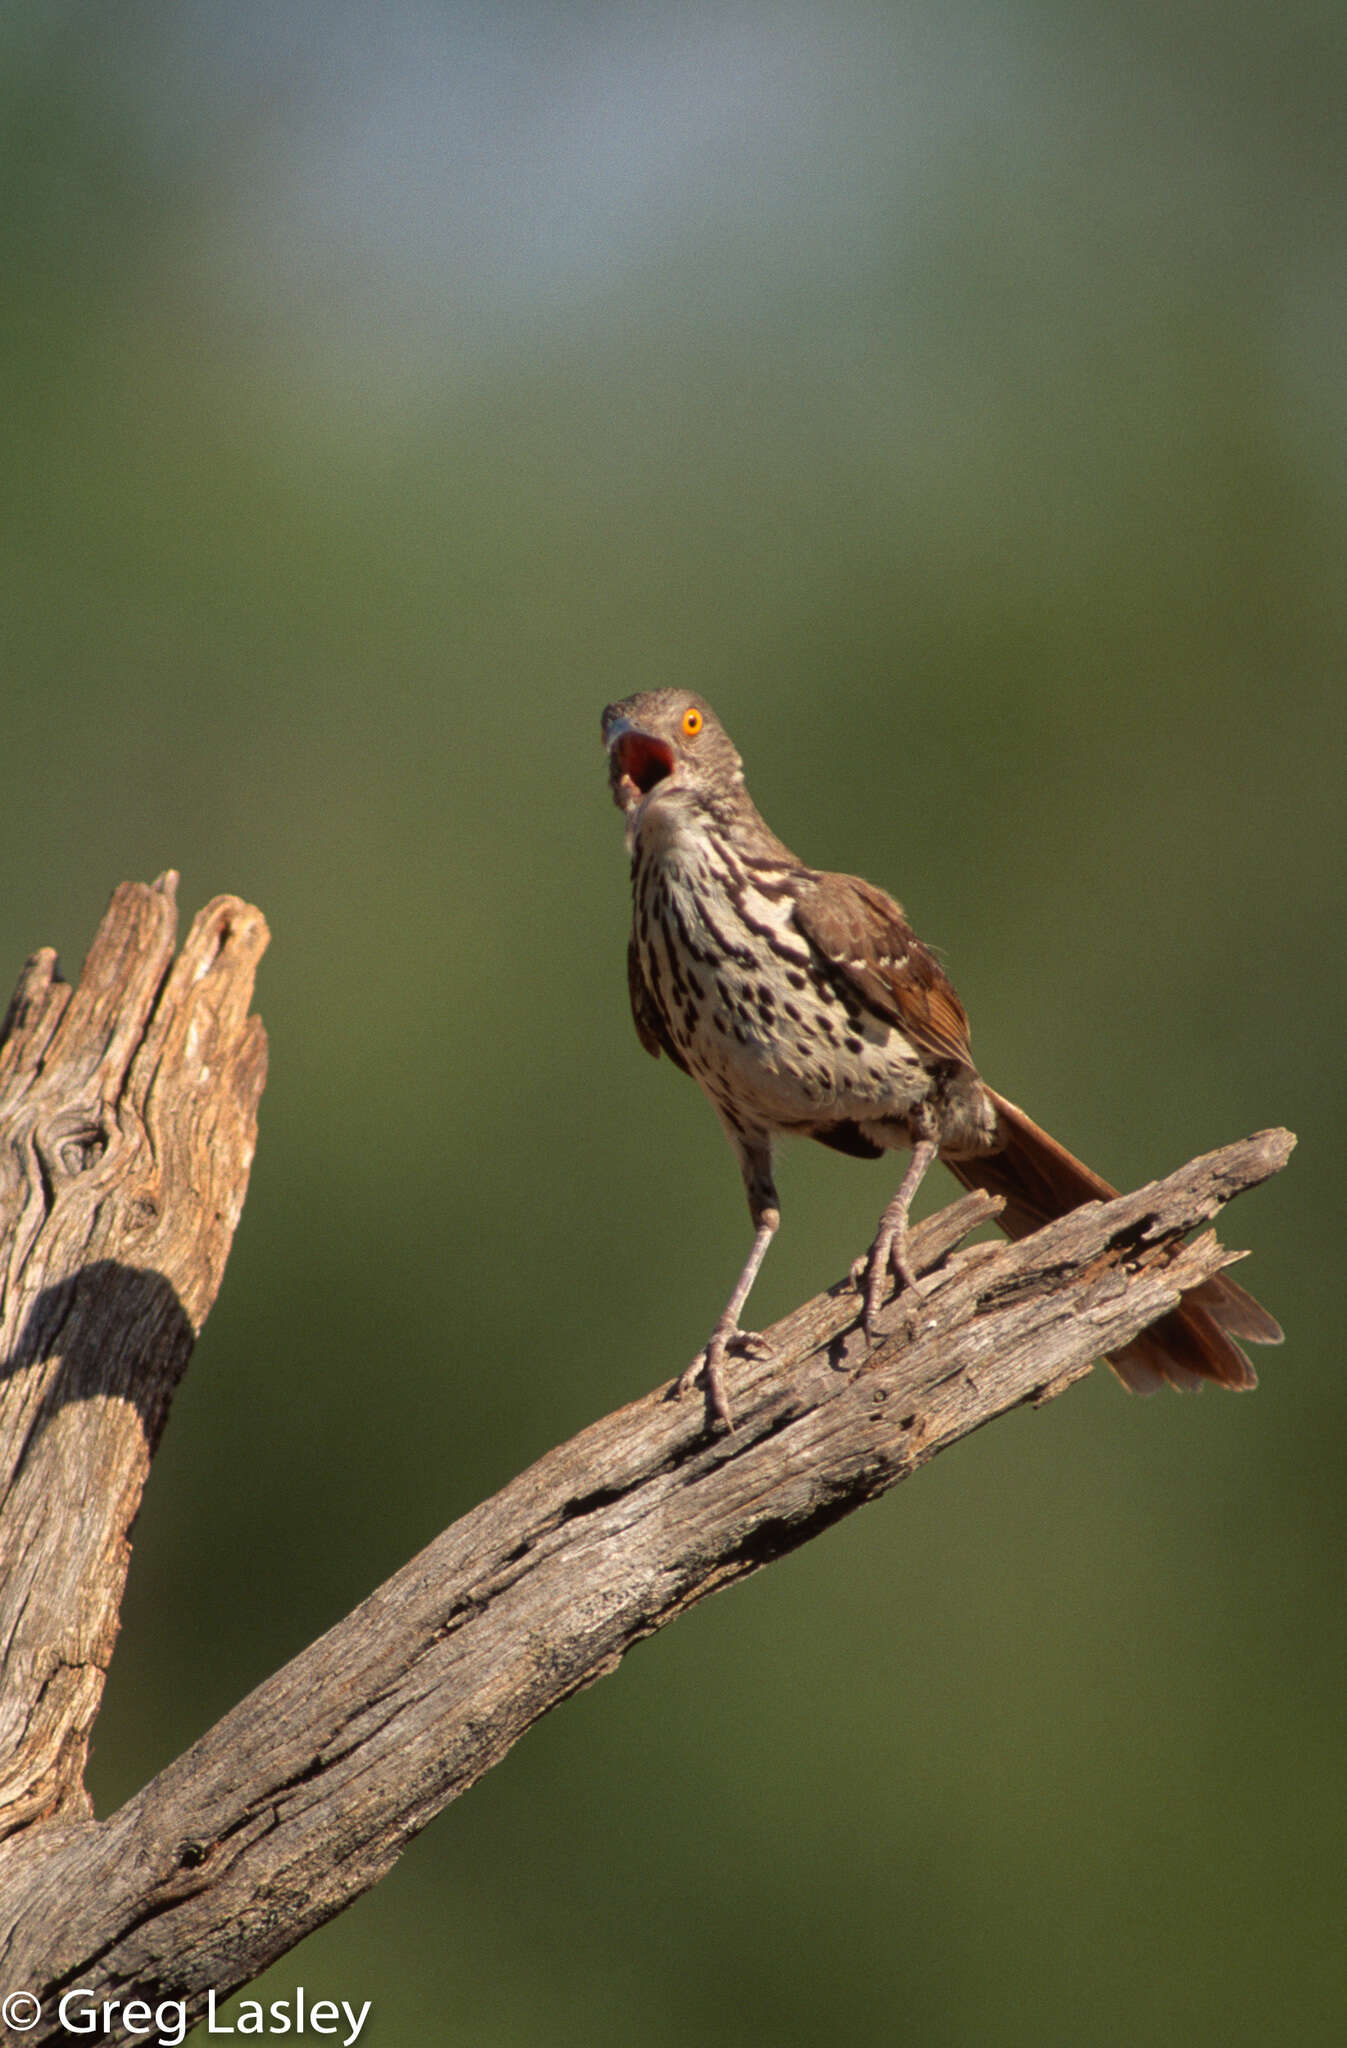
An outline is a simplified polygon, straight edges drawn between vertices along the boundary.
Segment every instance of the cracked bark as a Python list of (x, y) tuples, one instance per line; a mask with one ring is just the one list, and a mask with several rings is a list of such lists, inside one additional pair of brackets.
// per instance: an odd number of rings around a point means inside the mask
[[(79, 1781), (126, 1570), (126, 1533), (170, 1397), (219, 1278), (246, 1184), (265, 1043), (246, 1006), (265, 930), (257, 914), (226, 898), (203, 912), (171, 972), (171, 889), (119, 891), (75, 997), (53, 980), (49, 955), (31, 964), (0, 1048), (0, 1198), (9, 1228), (1, 1439), (17, 1473), (0, 1513), (9, 1840), (0, 1846), (0, 1989), (32, 1988), (45, 2005), (31, 2042), (57, 2037), (53, 1999), (78, 1984), (102, 1999), (185, 1998), (190, 2013), (245, 1983), (385, 1873), (413, 1834), (486, 1771), (541, 1714), (615, 1667), (629, 1648), (692, 1604), (792, 1550), (997, 1414), (1052, 1398), (1232, 1258), (1206, 1227), (1230, 1198), (1281, 1168), (1295, 1141), (1274, 1130), (1203, 1157), (1140, 1192), (1086, 1207), (1023, 1242), (956, 1248), (995, 1205), (972, 1194), (922, 1225), (913, 1239), (918, 1270), (940, 1269), (914, 1337), (895, 1329), (867, 1350), (848, 1281), (806, 1304), (771, 1330), (772, 1355), (731, 1361), (734, 1436), (708, 1436), (700, 1400), (671, 1401), (665, 1386), (583, 1430), (458, 1522), (237, 1707), (113, 1816), (93, 1821)], [(67, 1518), (93, 1505), (92, 1527), (73, 1539)], [(39, 1470), (56, 1491), (35, 1506), (30, 1481)]]
[(129, 1553), (128, 1535), (171, 1399), (219, 1283), (246, 1189), (267, 1051), (260, 1021), (247, 1015), (254, 969), (268, 935), (259, 913), (226, 896), (201, 911), (175, 963), (175, 875), (147, 888), (128, 884), (116, 891), (75, 990), (61, 980), (50, 949), (29, 961), (0, 1033), (0, 1653), (0, 1836), (49, 1817), (87, 1815), (83, 1765), (115, 1637)]

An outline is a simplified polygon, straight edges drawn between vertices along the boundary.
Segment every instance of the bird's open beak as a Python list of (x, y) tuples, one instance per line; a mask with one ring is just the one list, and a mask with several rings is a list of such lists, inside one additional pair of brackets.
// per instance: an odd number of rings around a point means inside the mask
[(615, 802), (621, 808), (628, 811), (675, 770), (674, 750), (667, 742), (639, 729), (624, 718), (617, 718), (608, 726), (605, 736), (610, 762), (610, 782)]

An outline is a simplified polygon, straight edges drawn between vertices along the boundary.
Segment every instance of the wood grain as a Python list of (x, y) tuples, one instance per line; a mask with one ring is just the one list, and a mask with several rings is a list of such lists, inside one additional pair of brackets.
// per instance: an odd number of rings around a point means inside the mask
[(129, 1554), (128, 1535), (175, 1387), (218, 1287), (246, 1189), (267, 1052), (261, 1024), (248, 1014), (255, 965), (268, 937), (259, 912), (222, 896), (200, 913), (175, 961), (175, 876), (117, 889), (74, 990), (61, 981), (50, 950), (30, 960), (0, 1034), (0, 1648), (0, 1835), (50, 1815), (88, 1813), (83, 1764), (113, 1645)]

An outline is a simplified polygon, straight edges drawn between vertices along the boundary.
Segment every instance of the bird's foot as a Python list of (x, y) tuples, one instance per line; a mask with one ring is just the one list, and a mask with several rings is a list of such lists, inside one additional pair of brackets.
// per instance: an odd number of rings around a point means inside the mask
[(770, 1354), (770, 1343), (758, 1332), (740, 1330), (735, 1324), (716, 1328), (708, 1343), (679, 1378), (675, 1390), (675, 1398), (681, 1399), (701, 1379), (713, 1417), (728, 1432), (734, 1428), (732, 1411), (724, 1383), (722, 1368), (726, 1356), (732, 1352), (748, 1356)]
[(886, 1224), (881, 1229), (869, 1252), (856, 1260), (851, 1269), (852, 1283), (863, 1293), (862, 1324), (868, 1344), (873, 1346), (879, 1338), (878, 1317), (883, 1304), (890, 1270), (896, 1279), (908, 1337), (915, 1333), (922, 1304), (922, 1286), (908, 1256), (905, 1231)]

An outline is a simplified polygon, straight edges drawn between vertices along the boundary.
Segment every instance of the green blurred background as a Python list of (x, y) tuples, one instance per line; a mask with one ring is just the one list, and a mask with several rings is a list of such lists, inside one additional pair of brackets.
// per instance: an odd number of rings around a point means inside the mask
[[(1273, 1121), (1302, 1134), (1293, 1169), (1228, 1219), (1288, 1337), (1254, 1398), (1127, 1400), (1103, 1372), (1045, 1413), (1010, 1418), (785, 1563), (696, 1612), (547, 1722), (410, 1849), (392, 1877), (263, 1980), (375, 2005), (365, 2040), (549, 2048), (825, 2042), (1339, 2043), (1344, 2023), (1344, 1387), (1340, 1326), (1347, 482), (1347, 14), (1339, 3), (699, 5), (28, 4), (0, 14), (5, 681), (3, 975), (50, 942), (73, 975), (113, 884), (179, 866), (185, 913), (226, 888), (261, 904), (274, 932), (258, 992), (273, 1051), (252, 1188), (223, 1291), (177, 1402), (142, 1516), (92, 1780), (106, 1812), (441, 1527), (559, 1438), (681, 1368), (705, 1334), (747, 1243), (739, 1179), (706, 1104), (632, 1035), (624, 987), (626, 869), (597, 735), (606, 699), (671, 680), (704, 689), (737, 737), (768, 819), (809, 858), (891, 886), (952, 967), (987, 1075), (1124, 1186)], [(754, 1304), (764, 1320), (836, 1277), (867, 1239), (894, 1175), (808, 1148), (784, 1159), (785, 1226)]]

